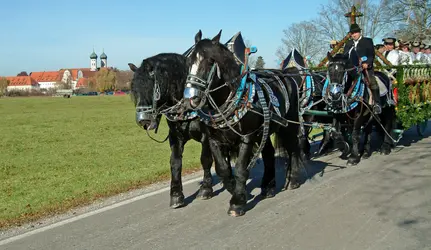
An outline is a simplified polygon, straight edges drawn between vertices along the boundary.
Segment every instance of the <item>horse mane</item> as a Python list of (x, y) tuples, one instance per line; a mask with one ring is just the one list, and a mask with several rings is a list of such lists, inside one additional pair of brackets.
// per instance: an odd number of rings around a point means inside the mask
[(135, 73), (131, 86), (132, 92), (139, 93), (141, 98), (147, 103), (152, 103), (153, 99), (153, 93), (156, 80), (159, 85), (161, 97), (160, 102), (166, 103), (169, 105), (174, 105), (177, 101), (181, 99), (184, 90), (188, 67), (187, 66), (186, 58), (182, 55), (174, 53), (161, 53), (154, 56), (144, 59)]

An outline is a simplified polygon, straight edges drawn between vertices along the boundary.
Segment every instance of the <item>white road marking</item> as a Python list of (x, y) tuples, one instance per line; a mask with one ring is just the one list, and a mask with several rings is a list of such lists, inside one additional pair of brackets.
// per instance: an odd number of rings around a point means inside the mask
[[(149, 193), (134, 197), (130, 199), (119, 202), (102, 208), (92, 211), (58, 222), (36, 229), (22, 234), (11, 237), (0, 241), (0, 246), (31, 236), (45, 231), (77, 221), (103, 212), (111, 210), (118, 207), (122, 206), (153, 196), (170, 190), (170, 186), (163, 188)], [(198, 177), (187, 181), (183, 183), (183, 186), (202, 180), (202, 177)]]

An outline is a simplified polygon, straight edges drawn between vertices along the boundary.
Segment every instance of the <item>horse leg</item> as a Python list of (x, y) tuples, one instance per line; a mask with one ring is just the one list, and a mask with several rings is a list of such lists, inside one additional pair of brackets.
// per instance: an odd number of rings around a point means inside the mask
[(245, 208), (247, 201), (246, 182), (249, 176), (249, 171), (247, 168), (251, 158), (252, 154), (253, 144), (249, 142), (241, 142), (239, 146), (239, 152), (237, 160), (235, 166), (235, 186), (234, 191), (232, 197), (230, 201), (230, 206), (228, 210), (228, 214), (235, 217), (245, 215)]
[(347, 164), (348, 166), (352, 166), (357, 165), (360, 161), (359, 146), (360, 142), (360, 138), (361, 126), (364, 122), (364, 118), (363, 114), (359, 114), (361, 115), (354, 121), (352, 135), (352, 151), (348, 159)]
[(365, 159), (368, 159), (372, 154), (371, 146), (372, 128), (373, 124), (371, 122), (370, 125), (369, 123), (365, 129), (364, 127), (364, 152), (362, 157)]
[(270, 138), (269, 137), (262, 151), (262, 156), (264, 164), (264, 174), (262, 179), (261, 188), (261, 196), (264, 198), (270, 198), (275, 196), (276, 183), (275, 176), (275, 150), (271, 142)]
[[(303, 127), (303, 132), (305, 133), (300, 133), (299, 146), (300, 144), (301, 152), (301, 156), (304, 161), (310, 159), (311, 151), (311, 146), (308, 139), (310, 129)], [(312, 120), (312, 116), (303, 116), (304, 122), (309, 122)]]
[(204, 173), (202, 184), (199, 191), (197, 196), (204, 200), (209, 199), (211, 198), (213, 193), (212, 182), (211, 167), (213, 163), (213, 160), (210, 147), (208, 138), (206, 134), (204, 134), (202, 138), (201, 144), (202, 144), (201, 158), (200, 158)]
[(298, 140), (297, 133), (295, 133), (297, 126), (293, 125), (282, 129), (280, 133), (276, 135), (281, 141), (283, 148), (287, 150), (289, 155), (288, 164), (286, 171), (286, 177), (285, 175), (286, 181), (283, 190), (290, 189), (296, 189), (300, 187), (300, 175), (301, 167), (304, 167), (302, 159), (300, 155), (300, 148), (296, 145), (298, 145)]
[(170, 165), (171, 167), (171, 175), (170, 198), (170, 208), (178, 208), (184, 206), (184, 198), (182, 182), (181, 178), (182, 166), (182, 158), (184, 146), (187, 141), (184, 141), (177, 136), (170, 133), (169, 138), (171, 149)]
[(331, 133), (326, 130), (324, 130), (323, 133), (323, 137), (319, 145), (318, 155), (323, 155), (327, 153), (330, 147), (331, 141), (332, 143)]
[(235, 185), (235, 180), (232, 174), (232, 171), (230, 163), (225, 159), (227, 158), (223, 153), (220, 146), (218, 145), (217, 141), (213, 139), (210, 136), (209, 141), (209, 147), (211, 151), (211, 153), (214, 158), (216, 174), (222, 179), (223, 185), (226, 189), (231, 195), (234, 191)]
[[(391, 107), (388, 107), (386, 112), (382, 115), (386, 116), (382, 120), (381, 118), (382, 122), (384, 120), (384, 126), (387, 133), (391, 134), (393, 127), (395, 116), (395, 109), (393, 106), (389, 106)], [(385, 133), (382, 128), (382, 133), (384, 133), (384, 138), (383, 143), (381, 147), (381, 154), (388, 155), (391, 153), (391, 150), (393, 142), (389, 135)]]

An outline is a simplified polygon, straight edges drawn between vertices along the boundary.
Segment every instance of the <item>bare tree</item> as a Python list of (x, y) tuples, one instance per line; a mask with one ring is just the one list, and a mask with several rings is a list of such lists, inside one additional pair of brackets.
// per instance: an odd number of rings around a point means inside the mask
[(328, 4), (324, 5), (321, 5), (321, 10), (318, 15), (318, 17), (315, 21), (320, 33), (326, 41), (333, 40), (340, 40), (348, 33), (350, 25), (350, 19), (343, 16), (348, 12), (349, 12), (352, 6), (356, 7), (358, 12), (362, 13), (361, 17), (357, 18), (357, 24), (361, 27), (363, 35), (373, 39), (381, 35), (393, 34), (395, 30), (394, 27), (402, 19), (400, 15), (394, 13), (393, 9), (397, 0), (329, 0)]
[(395, 34), (400, 38), (404, 40), (423, 41), (431, 42), (431, 1), (427, 0), (394, 0), (394, 4), (392, 7), (392, 11), (394, 15), (398, 15), (402, 21), (398, 24)]
[(0, 97), (3, 96), (6, 90), (8, 85), (9, 85), (9, 81), (4, 77), (0, 77)]
[(114, 71), (116, 74), (116, 81), (115, 88), (121, 90), (129, 90), (130, 88), (130, 84), (132, 80), (133, 76), (133, 71), (129, 70), (114, 70)]
[(282, 45), (277, 49), (276, 54), (280, 60), (284, 60), (294, 47), (299, 53), (305, 57), (310, 56), (312, 61), (319, 60), (324, 54), (328, 50), (324, 49), (328, 47), (326, 43), (322, 43), (321, 37), (318, 32), (316, 25), (312, 22), (307, 21), (303, 21), (299, 23), (294, 23), (287, 28), (288, 29), (283, 30), (284, 36), (282, 39)]

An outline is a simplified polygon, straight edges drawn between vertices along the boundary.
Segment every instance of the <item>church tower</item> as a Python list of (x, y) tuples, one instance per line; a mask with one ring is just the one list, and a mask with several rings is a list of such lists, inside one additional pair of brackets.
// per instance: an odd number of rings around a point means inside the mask
[(101, 55), (100, 54), (101, 64), (102, 69), (103, 67), (107, 67), (107, 56), (104, 52), (104, 49)]
[(93, 48), (93, 52), (90, 56), (90, 65), (91, 71), (97, 71), (97, 55), (94, 51), (94, 50)]

